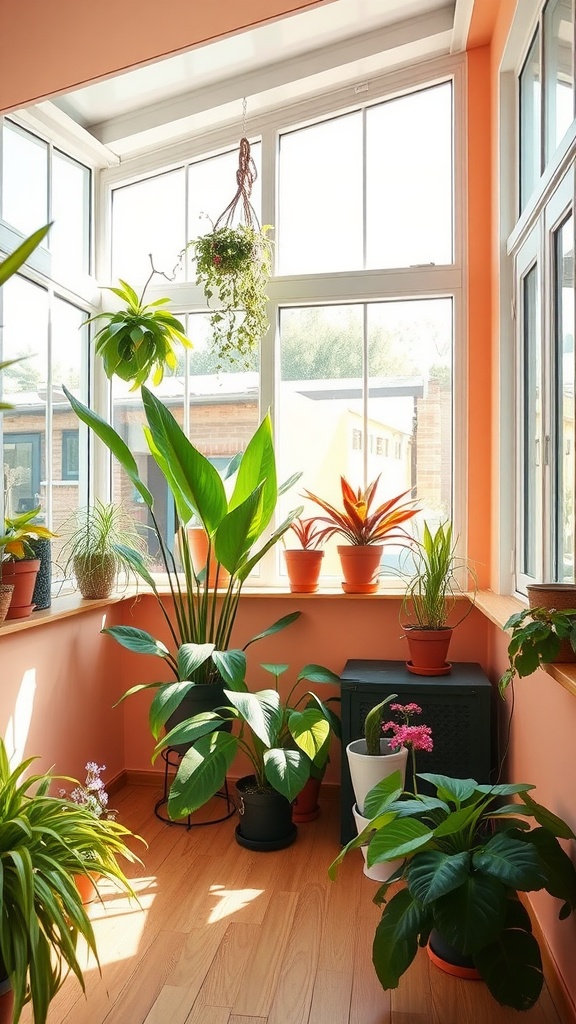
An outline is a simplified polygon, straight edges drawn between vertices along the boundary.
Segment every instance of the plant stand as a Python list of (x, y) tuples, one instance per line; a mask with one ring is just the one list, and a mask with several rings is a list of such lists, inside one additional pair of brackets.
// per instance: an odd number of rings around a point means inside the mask
[(225, 801), (225, 813), (220, 816), (208, 818), (200, 821), (192, 821), (192, 814), (181, 820), (174, 820), (160, 812), (167, 805), (170, 785), (170, 769), (175, 776), (184, 753), (173, 747), (169, 747), (160, 752), (164, 762), (164, 771), (163, 794), (154, 806), (154, 813), (158, 819), (168, 824), (183, 827), (188, 830), (195, 827), (216, 824), (227, 820), (236, 813), (236, 805), (229, 792), (227, 779), (222, 790), (215, 794), (216, 798)]

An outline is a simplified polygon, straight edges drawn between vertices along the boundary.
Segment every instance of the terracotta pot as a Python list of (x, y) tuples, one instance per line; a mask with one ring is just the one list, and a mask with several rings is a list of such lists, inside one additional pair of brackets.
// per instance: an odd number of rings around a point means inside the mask
[[(190, 551), (194, 571), (197, 575), (205, 568), (208, 555), (208, 538), (205, 531), (202, 527), (189, 527), (187, 531)], [(227, 588), (230, 577), (230, 574), (223, 566), (216, 562), (213, 551), (210, 560), (210, 571), (208, 581), (208, 587), (214, 587), (216, 583), (216, 575), (218, 570), (218, 589)]]
[(340, 557), (344, 580), (341, 585), (345, 593), (369, 594), (374, 593), (378, 590), (379, 582), (379, 572), (383, 549), (383, 544), (374, 544), (372, 545), (338, 545), (337, 549)]
[[(532, 584), (527, 586), (529, 605), (532, 609), (540, 607), (562, 611), (576, 610), (576, 584), (549, 584)], [(560, 663), (576, 663), (576, 653), (573, 649), (570, 640), (562, 640), (559, 654), (552, 661)]]
[(448, 944), (436, 930), (432, 928), (427, 948), (429, 958), (435, 965), (446, 973), (464, 980), (481, 980), (481, 975), (475, 967), (471, 957), (463, 955)]
[(318, 800), (322, 779), (310, 777), (301, 791), (292, 803), (292, 820), (297, 823), (308, 822), (316, 819), (320, 813), (320, 808), (318, 804)]
[(7, 561), (2, 564), (2, 584), (14, 586), (11, 602), (6, 615), (6, 619), (24, 618), (30, 615), (34, 607), (32, 600), (37, 574), (40, 567), (40, 559), (24, 559), (19, 561)]
[[(373, 880), (381, 882), (387, 881), (402, 864), (402, 859), (398, 859), (391, 861), (378, 863), (368, 866), (367, 861), (367, 856), (368, 844), (361, 846), (364, 862), (364, 867), (363, 872), (365, 876)], [(359, 813), (356, 803), (353, 807), (353, 813), (358, 835), (369, 824), (370, 820)]]
[(290, 585), (290, 592), (295, 593), (313, 593), (317, 591), (324, 551), (315, 549), (288, 549), (283, 552)]
[(73, 878), (82, 900), (82, 905), (87, 905), (93, 902), (98, 896), (97, 882), (101, 876), (99, 872), (90, 872), (87, 874), (75, 874)]
[(73, 560), (73, 568), (81, 595), (85, 599), (105, 599), (110, 596), (116, 582), (117, 566), (116, 558), (111, 554), (106, 555), (75, 556)]
[(426, 676), (436, 676), (450, 674), (451, 666), (446, 660), (453, 631), (452, 628), (436, 629), (423, 629), (406, 625), (403, 629), (408, 642), (410, 659), (406, 664), (407, 670), (414, 674)]
[(367, 793), (376, 785), (395, 771), (400, 769), (403, 786), (405, 778), (408, 750), (404, 746), (397, 751), (392, 751), (389, 745), (389, 740), (381, 737), (380, 742), (381, 755), (367, 755), (366, 750), (366, 739), (360, 739), (353, 741), (347, 745), (346, 750), (352, 783), (359, 813), (364, 814), (364, 803)]
[(11, 601), (14, 588), (13, 584), (0, 584), (0, 625), (6, 617)]

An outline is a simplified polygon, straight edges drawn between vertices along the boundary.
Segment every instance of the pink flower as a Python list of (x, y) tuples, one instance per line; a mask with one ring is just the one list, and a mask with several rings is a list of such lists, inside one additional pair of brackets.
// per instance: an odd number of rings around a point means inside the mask
[(395, 726), (394, 735), (389, 741), (390, 748), (394, 750), (404, 746), (411, 748), (413, 751), (418, 750), (432, 751), (433, 747), (433, 742), (430, 727), (425, 725), (410, 726), (408, 725)]
[(410, 703), (406, 705), (396, 704), (390, 704), (391, 710), (399, 712), (406, 715), (417, 714), (421, 714), (423, 709), (415, 703)]

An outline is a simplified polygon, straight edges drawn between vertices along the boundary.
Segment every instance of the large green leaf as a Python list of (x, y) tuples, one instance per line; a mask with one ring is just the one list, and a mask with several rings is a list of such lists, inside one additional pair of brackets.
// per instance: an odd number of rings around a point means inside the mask
[(516, 784), (507, 783), (494, 785), (486, 784), (480, 784), (476, 787), (478, 792), (488, 795), (499, 796), (507, 796), (519, 794), (535, 788), (534, 784), (528, 784), (522, 783)]
[(516, 899), (509, 899), (505, 925), (494, 941), (474, 954), (474, 962), (492, 995), (499, 1003), (522, 1011), (530, 1009), (539, 998), (543, 984), (543, 971), (538, 943), (531, 931), (530, 919), (521, 904)]
[(187, 439), (177, 422), (163, 403), (143, 385), (142, 390), (142, 398), (150, 430), (156, 447), (170, 467), (176, 487), (176, 493), (180, 492), (184, 498), (196, 511), (207, 533), (212, 536), (227, 511), (227, 503), (223, 483), (216, 469)]
[[(466, 834), (466, 831), (469, 827), (478, 813), (477, 809), (473, 806), (458, 809), (449, 814), (436, 828), (434, 833), (436, 837), (440, 838), (459, 833)], [(444, 792), (441, 788), (438, 792)]]
[(402, 777), (400, 770), (396, 770), (371, 789), (366, 796), (364, 802), (364, 815), (369, 818), (373, 818), (384, 811), (392, 801), (396, 800), (403, 790)]
[(412, 895), (424, 905), (434, 901), (441, 896), (463, 884), (470, 870), (470, 855), (468, 851), (464, 851), (451, 855), (435, 850), (428, 850), (414, 855), (407, 868), (407, 883)]
[(240, 462), (233, 492), (228, 506), (233, 509), (243, 503), (250, 494), (262, 484), (262, 500), (257, 521), (254, 522), (251, 537), (251, 544), (262, 534), (270, 521), (276, 507), (278, 486), (277, 481), (271, 419), (268, 412), (249, 442)]
[(277, 620), (270, 626), (252, 638), (244, 645), (244, 651), (252, 644), (275, 634), (281, 631), (298, 619), (303, 614), (299, 611), (295, 611), (284, 616)]
[(248, 726), (268, 749), (276, 745), (283, 718), (279, 695), (275, 690), (267, 689), (255, 693), (239, 692), (228, 690), (224, 690), (227, 699), (238, 711)]
[(458, 804), (462, 803), (470, 798), (478, 787), (477, 781), (470, 779), (457, 779), (442, 775), (431, 773), (418, 773), (418, 778), (428, 782), (436, 788), (438, 797), (444, 801), (449, 800)]
[(251, 547), (254, 523), (260, 518), (262, 501), (262, 484), (250, 494), (244, 501), (229, 512), (223, 517), (214, 536), (214, 550), (216, 558), (231, 574), (236, 574), (246, 559)]
[(214, 650), (214, 644), (210, 643), (203, 644), (185, 643), (180, 646), (177, 656), (178, 670), (179, 679), (183, 681), (192, 680), (196, 670), (210, 658)]
[(570, 839), (576, 839), (576, 835), (568, 824), (561, 818), (542, 805), (533, 800), (528, 793), (521, 793), (521, 798), (528, 808), (538, 824), (549, 830), (554, 835), (561, 838)]
[(166, 658), (169, 652), (165, 645), (147, 632), (138, 628), (129, 626), (114, 626), (103, 628), (102, 633), (110, 635), (122, 646), (135, 653), (154, 655), (162, 658)]
[(288, 728), (297, 745), (313, 762), (330, 736), (330, 725), (319, 710), (315, 708), (308, 708), (303, 711), (292, 711), (288, 718)]
[(245, 680), (247, 663), (245, 653), (240, 650), (233, 649), (225, 651), (214, 651), (213, 656), (213, 661), (227, 687), (235, 691), (247, 691)]
[(416, 954), (418, 946), (418, 937), (422, 928), (426, 927), (427, 915), (421, 903), (414, 898), (408, 889), (401, 889), (386, 906), (376, 930), (373, 945), (373, 961), (377, 976), (384, 989), (392, 989), (397, 987), (401, 976), (408, 969)]
[(183, 681), (181, 682), (167, 683), (159, 689), (150, 706), (149, 713), (149, 723), (152, 734), (156, 740), (170, 716), (180, 705), (185, 697), (195, 685), (191, 682)]
[(380, 829), (373, 837), (367, 852), (367, 862), (369, 866), (382, 861), (390, 860), (405, 856), (428, 843), (433, 836), (433, 832), (417, 819), (406, 818), (404, 819), (396, 819), (384, 828)]
[(113, 427), (72, 395), (63, 384), (62, 389), (76, 414), (103, 442), (116, 458), (132, 482), (148, 508), (153, 509), (153, 496), (139, 476), (137, 464), (129, 448)]
[(332, 685), (340, 687), (341, 683), (341, 679), (337, 674), (322, 666), (314, 664), (308, 664), (298, 673), (298, 681), (308, 681), (315, 684), (319, 683)]
[(565, 902), (566, 910), (561, 910), (560, 918), (567, 916), (567, 910), (572, 910), (576, 908), (576, 869), (572, 860), (561, 846), (557, 838), (546, 829), (541, 827), (522, 834), (518, 837), (521, 841), (532, 845), (537, 852), (546, 874), (545, 888), (551, 895)]
[(474, 869), (499, 879), (509, 888), (524, 891), (539, 890), (544, 886), (546, 879), (537, 851), (533, 846), (511, 836), (509, 831), (495, 833), (483, 848), (473, 853), (472, 862)]
[(25, 262), (47, 234), (52, 224), (48, 224), (39, 229), (26, 239), (22, 244), (0, 263), (0, 286), (4, 284), (10, 277), (14, 275)]
[(202, 807), (212, 796), (222, 788), (228, 771), (236, 753), (238, 744), (236, 737), (226, 732), (215, 732), (210, 735), (202, 736), (184, 755), (170, 789), (168, 804), (168, 813), (171, 818), (176, 819), (182, 818)]
[(155, 747), (152, 758), (153, 764), (162, 750), (168, 747), (183, 744), (189, 745), (196, 742), (199, 738), (212, 732), (221, 727), (223, 719), (217, 712), (202, 712), (190, 719), (183, 721), (164, 736)]
[(491, 876), (476, 873), (468, 875), (463, 885), (438, 898), (434, 905), (434, 914), (435, 924), (447, 942), (464, 955), (472, 954), (494, 940), (503, 926), (506, 913), (506, 889), (503, 883)]
[(303, 505), (291, 511), (287, 517), (274, 532), (270, 535), (265, 543), (254, 553), (249, 557), (238, 572), (238, 579), (244, 581), (253, 569), (263, 557), (277, 542), (287, 531), (296, 518), (302, 514), (303, 510)]
[(290, 801), (294, 800), (305, 784), (309, 777), (310, 771), (310, 764), (308, 758), (301, 751), (279, 748), (274, 748), (264, 752), (263, 758), (266, 778), (270, 785)]
[[(143, 424), (143, 431), (149, 450), (163, 477), (173, 498), (179, 524), (185, 525), (197, 514), (188, 494), (183, 491), (177, 476), (173, 471), (174, 463), (164, 457), (155, 440), (153, 433), (147, 424)], [(180, 543), (189, 543), (186, 531)], [(134, 371), (127, 368), (126, 372), (130, 377)], [(113, 371), (122, 376), (121, 370), (117, 369)]]

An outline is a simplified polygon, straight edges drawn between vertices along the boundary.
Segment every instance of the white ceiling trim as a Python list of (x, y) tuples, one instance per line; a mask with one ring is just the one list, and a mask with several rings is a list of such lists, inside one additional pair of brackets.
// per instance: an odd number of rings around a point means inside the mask
[(451, 53), (463, 52), (466, 48), (475, 0), (456, 0), (454, 14), (454, 21), (451, 46)]

